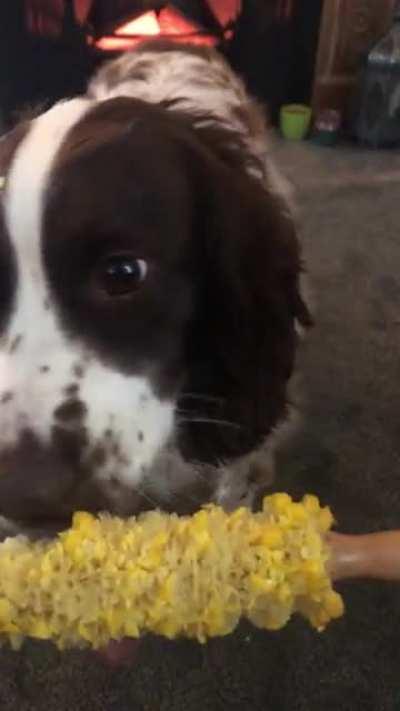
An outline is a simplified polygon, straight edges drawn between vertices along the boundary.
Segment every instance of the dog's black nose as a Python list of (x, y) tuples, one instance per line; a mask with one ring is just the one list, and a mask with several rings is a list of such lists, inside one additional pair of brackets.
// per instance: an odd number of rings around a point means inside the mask
[(15, 445), (0, 454), (0, 514), (12, 519), (26, 521), (52, 519), (65, 519), (71, 512), (71, 492), (76, 489), (84, 475), (79, 466), (79, 455), (82, 445), (82, 434), (64, 431), (59, 429), (49, 445), (43, 445), (30, 430), (25, 430)]

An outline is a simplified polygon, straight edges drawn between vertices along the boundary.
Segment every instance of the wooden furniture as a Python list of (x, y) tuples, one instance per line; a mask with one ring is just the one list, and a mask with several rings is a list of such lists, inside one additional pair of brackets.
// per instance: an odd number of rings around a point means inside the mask
[(378, 38), (384, 34), (391, 21), (395, 0), (325, 0), (323, 7), (315, 74), (312, 101), (314, 111), (327, 108), (335, 108), (345, 113), (347, 105), (356, 81), (361, 59)]

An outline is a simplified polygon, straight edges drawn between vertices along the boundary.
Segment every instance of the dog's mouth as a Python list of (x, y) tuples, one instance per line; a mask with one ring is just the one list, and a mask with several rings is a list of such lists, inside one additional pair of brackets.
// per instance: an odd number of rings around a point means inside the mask
[(45, 496), (38, 490), (25, 492), (19, 487), (13, 485), (12, 477), (0, 478), (0, 514), (9, 524), (9, 535), (17, 534), (26, 535), (32, 540), (43, 539), (51, 539), (71, 527), (74, 514), (79, 511), (87, 511), (96, 516), (105, 513), (116, 516), (125, 517), (136, 514), (143, 510), (148, 502), (142, 501), (136, 492), (125, 489), (109, 490), (94, 481), (84, 481), (80, 486), (58, 491), (56, 486), (45, 491)]
[(38, 464), (29, 491), (17, 467), (6, 476), (0, 477), (0, 515), (10, 522), (15, 533), (25, 535), (33, 540), (52, 539), (71, 527), (74, 513), (78, 511), (87, 511), (96, 516), (104, 513), (123, 518), (139, 515), (149, 510), (160, 509), (168, 513), (176, 513), (180, 515), (191, 515), (204, 504), (213, 500), (219, 479), (218, 471), (214, 467), (195, 465), (184, 460), (176, 452), (164, 451), (157, 458), (139, 486), (132, 488), (118, 480), (102, 480), (87, 476), (77, 483), (77, 477), (65, 483), (61, 475), (41, 480)]

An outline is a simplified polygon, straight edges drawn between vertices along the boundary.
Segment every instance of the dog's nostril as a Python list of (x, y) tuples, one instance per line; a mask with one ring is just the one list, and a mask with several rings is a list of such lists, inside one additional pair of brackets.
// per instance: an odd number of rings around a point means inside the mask
[(64, 421), (79, 420), (83, 418), (87, 413), (87, 409), (84, 403), (77, 399), (70, 399), (65, 402), (55, 409), (54, 413), (54, 417), (59, 420)]

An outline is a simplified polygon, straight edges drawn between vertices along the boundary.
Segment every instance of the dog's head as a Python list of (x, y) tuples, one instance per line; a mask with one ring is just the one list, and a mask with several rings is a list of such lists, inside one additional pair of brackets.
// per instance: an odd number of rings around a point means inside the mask
[[(63, 103), (19, 128), (0, 143), (0, 167), (5, 178), (1, 198), (0, 243), (0, 514), (22, 521), (69, 516), (77, 507), (126, 513), (158, 504), (174, 508), (180, 496), (195, 500), (212, 497), (217, 480), (197, 467), (240, 456), (255, 447), (285, 414), (287, 380), (292, 370), (296, 343), (295, 322), (310, 320), (298, 290), (300, 257), (292, 223), (282, 208), (281, 199), (247, 176), (239, 143), (225, 148), (214, 129), (193, 130), (190, 123), (161, 109), (132, 99), (117, 99), (95, 104), (83, 98)], [(192, 497), (192, 486), (203, 490)]]

